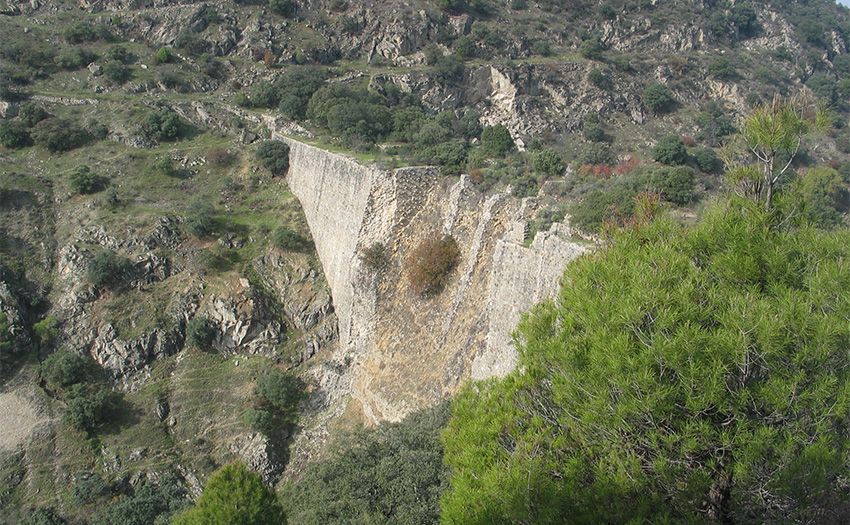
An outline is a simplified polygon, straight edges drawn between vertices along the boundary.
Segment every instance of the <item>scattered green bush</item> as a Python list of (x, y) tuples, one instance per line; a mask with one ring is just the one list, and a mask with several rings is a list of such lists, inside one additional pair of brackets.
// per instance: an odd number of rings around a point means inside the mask
[(327, 76), (327, 72), (324, 68), (306, 67), (290, 68), (275, 80), (273, 86), (275, 90), (275, 103), (283, 115), (289, 118), (299, 120), (305, 118), (309, 102), (314, 93), (322, 87)]
[(95, 173), (86, 165), (81, 165), (74, 170), (69, 177), (69, 186), (72, 192), (84, 195), (96, 193), (103, 190), (109, 183), (108, 179)]
[(781, 207), (787, 210), (785, 214), (796, 218), (797, 222), (821, 228), (833, 228), (841, 224), (843, 217), (843, 212), (847, 210), (848, 194), (846, 182), (839, 172), (831, 168), (823, 167), (809, 169), (794, 180), (787, 194), (782, 196), (782, 202)]
[(145, 117), (141, 124), (141, 131), (149, 139), (161, 141), (169, 141), (177, 139), (181, 134), (183, 124), (178, 114), (172, 108), (163, 108), (149, 112)]
[(456, 242), (451, 236), (433, 236), (420, 242), (418, 246), (411, 252), (407, 259), (408, 276), (413, 292), (421, 296), (429, 296), (438, 294), (448, 283), (450, 276), (460, 259), (460, 251)]
[(597, 142), (586, 145), (580, 152), (578, 159), (581, 164), (590, 165), (604, 165), (611, 164), (614, 160), (614, 154), (612, 149), (609, 144), (602, 142)]
[(66, 408), (62, 418), (73, 427), (91, 434), (104, 422), (110, 408), (110, 391), (105, 387), (79, 383), (69, 386), (65, 392)]
[(21, 121), (28, 127), (34, 127), (35, 125), (51, 116), (42, 106), (32, 102), (26, 102), (28, 103), (21, 104), (18, 115)]
[(545, 178), (553, 178), (563, 175), (565, 167), (564, 163), (559, 153), (554, 150), (548, 148), (543, 150), (532, 152), (532, 164), (535, 172)]
[(81, 475), (74, 483), (71, 493), (72, 501), (77, 505), (84, 505), (92, 503), (109, 493), (111, 489), (110, 485), (97, 473)]
[(735, 133), (736, 129), (734, 123), (721, 104), (711, 100), (703, 109), (696, 119), (700, 130), (698, 138), (705, 141), (710, 146), (715, 147), (719, 145), (723, 138)]
[(369, 429), (363, 429), (345, 436), (333, 446), (329, 454), (310, 466), (298, 481), (285, 489), (282, 497), (291, 523), (305, 524), (346, 523), (430, 524), (439, 522), (440, 513), (439, 498), (449, 478), (442, 460), (441, 429), (447, 424), (449, 413), (446, 403), (434, 408), (414, 413), (398, 423), (384, 423)]
[(60, 51), (58, 55), (54, 59), (55, 64), (61, 68), (69, 70), (74, 70), (82, 68), (95, 61), (97, 57), (94, 53), (86, 49), (78, 48), (71, 48)]
[(195, 316), (187, 323), (186, 330), (186, 342), (190, 345), (202, 350), (209, 350), (215, 339), (216, 335), (216, 329), (213, 323), (207, 317), (201, 316)]
[(203, 237), (213, 233), (215, 226), (215, 210), (207, 201), (200, 199), (195, 199), (188, 204), (184, 223), (188, 232), (197, 237)]
[(88, 131), (73, 122), (63, 119), (53, 117), (41, 121), (36, 124), (31, 133), (35, 143), (54, 153), (68, 151), (82, 146), (90, 140), (91, 136)]
[(274, 231), (273, 238), (274, 245), (283, 250), (299, 252), (308, 250), (311, 246), (311, 243), (295, 231), (287, 227), (279, 227)]
[(295, 14), (296, 8), (296, 3), (292, 0), (268, 0), (268, 4), (270, 9), (274, 12), (278, 14), (287, 18), (291, 17)]
[(59, 323), (58, 319), (52, 316), (48, 316), (33, 324), (33, 332), (42, 350), (50, 348), (59, 335)]
[(95, 288), (99, 288), (116, 289), (122, 287), (130, 276), (133, 266), (132, 262), (127, 258), (119, 255), (108, 249), (101, 249), (95, 255), (89, 265), (87, 276), (89, 280)]
[(513, 139), (508, 129), (504, 125), (485, 126), (481, 135), (481, 148), (486, 154), (495, 157), (502, 157), (514, 150), (515, 146)]
[(655, 82), (646, 87), (642, 94), (642, 99), (646, 107), (655, 114), (661, 114), (669, 112), (673, 110), (676, 103), (672, 93), (667, 87), (662, 84)]
[(595, 86), (600, 89), (605, 90), (610, 89), (612, 82), (610, 76), (606, 70), (599, 68), (594, 68), (588, 75), (588, 80)]
[(593, 37), (585, 40), (579, 45), (579, 54), (584, 58), (591, 60), (599, 60), (602, 58), (605, 47), (598, 38)]
[(29, 512), (23, 517), (19, 523), (19, 525), (66, 525), (67, 521), (58, 514), (51, 508), (37, 508)]
[(289, 145), (284, 142), (273, 140), (261, 142), (256, 152), (256, 157), (263, 167), (270, 171), (273, 176), (277, 176), (285, 174), (289, 167), (289, 157), (290, 149)]
[(132, 74), (132, 70), (126, 65), (120, 62), (114, 61), (109, 61), (102, 65), (102, 72), (105, 78), (106, 78), (115, 84), (123, 84), (131, 78)]
[(172, 62), (174, 59), (174, 53), (170, 48), (166, 47), (160, 47), (155, 54), (154, 59), (157, 64), (163, 64)]
[(26, 126), (23, 122), (10, 120), (2, 120), (0, 123), (0, 143), (4, 147), (12, 149), (17, 149), (26, 147), (32, 144), (32, 139)]
[(61, 350), (51, 354), (41, 363), (40, 368), (41, 376), (52, 389), (64, 389), (72, 385), (85, 381), (90, 378), (91, 362), (86, 358), (75, 352), (67, 350)]
[(83, 22), (79, 22), (67, 28), (64, 32), (64, 36), (67, 42), (73, 44), (77, 44), (102, 40), (108, 41), (114, 38), (109, 29), (102, 25), (93, 25)]
[[(103, 510), (94, 516), (91, 525), (157, 525), (170, 523), (170, 517), (186, 508), (188, 504), (188, 495), (181, 481), (174, 475), (169, 473), (159, 477), (156, 482), (149, 480), (140, 485), (129, 495), (123, 496), (112, 502)], [(212, 520), (205, 523), (214, 524), (219, 523), (223, 524), (229, 522)], [(234, 521), (235, 524), (247, 522)]]
[(680, 206), (685, 205), (694, 200), (695, 194), (695, 175), (692, 168), (685, 166), (678, 166), (676, 167), (664, 168), (652, 171), (649, 176), (648, 184), (650, 189), (658, 193), (667, 201)]
[(708, 66), (708, 71), (711, 76), (721, 79), (729, 79), (737, 76), (737, 72), (732, 62), (726, 56), (720, 56), (713, 59)]
[(668, 135), (661, 139), (653, 149), (652, 153), (654, 160), (663, 164), (675, 166), (683, 165), (687, 163), (689, 159), (688, 153), (680, 136), (674, 135)]
[(241, 464), (230, 464), (221, 468), (209, 478), (202, 494), (195, 506), (176, 516), (172, 522), (175, 525), (279, 525), (286, 522), (286, 517), (273, 492), (264, 485), (260, 477)]
[(713, 174), (721, 172), (723, 168), (723, 162), (711, 148), (698, 148), (693, 151), (692, 156), (699, 169), (703, 172)]

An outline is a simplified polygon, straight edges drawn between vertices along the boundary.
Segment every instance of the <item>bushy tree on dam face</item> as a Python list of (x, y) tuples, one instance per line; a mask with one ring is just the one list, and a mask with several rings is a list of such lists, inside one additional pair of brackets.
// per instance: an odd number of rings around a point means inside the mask
[(738, 202), (710, 210), (698, 226), (686, 227), (662, 220), (621, 233), (608, 248), (568, 266), (558, 300), (536, 308), (518, 327), (520, 358), (518, 370), (504, 380), (470, 385), (454, 402), (453, 415), (444, 438), (452, 485), (442, 500), (443, 522), (454, 524), (515, 523), (736, 522), (842, 522), (850, 518), (847, 481), (850, 422), (850, 383), (848, 375), (850, 231), (782, 230), (760, 205)]

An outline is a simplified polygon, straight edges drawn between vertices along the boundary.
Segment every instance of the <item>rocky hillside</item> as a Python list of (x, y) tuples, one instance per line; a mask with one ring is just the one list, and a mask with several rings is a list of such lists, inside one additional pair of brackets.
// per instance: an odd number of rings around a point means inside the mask
[[(149, 517), (162, 520), (199, 494), (205, 478), (222, 464), (239, 459), (282, 490), (306, 471), (340, 432), (398, 419), (451, 397), (466, 381), (508, 374), (517, 362), (511, 334), (524, 311), (555, 294), (564, 265), (593, 247), (607, 227), (630, 221), (636, 196), (650, 196), (688, 222), (724, 187), (721, 175), (740, 116), (777, 96), (800, 96), (831, 115), (820, 133), (807, 138), (788, 175), (825, 163), (849, 180), (850, 12), (830, 2), (609, 2), (277, 0), (254, 2), (0, 0), (0, 523), (18, 523), (32, 508), (51, 509), (73, 523), (119, 523), (140, 508), (145, 491), (177, 487)], [(846, 201), (830, 207), (829, 221), (845, 222)]]

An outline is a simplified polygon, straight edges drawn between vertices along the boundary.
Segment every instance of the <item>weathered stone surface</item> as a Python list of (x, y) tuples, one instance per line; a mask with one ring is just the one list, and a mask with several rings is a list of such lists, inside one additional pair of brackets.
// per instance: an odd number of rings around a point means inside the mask
[[(290, 143), (290, 171), (286, 179), (304, 209), (331, 291), (339, 324), (340, 346), (332, 360), (317, 373), (320, 401), (330, 410), (341, 410), (349, 394), (366, 421), (397, 420), (416, 409), (433, 404), (456, 391), (465, 379), (505, 374), (514, 367), (515, 353), (508, 335), (524, 310), (555, 293), (557, 280), (565, 264), (584, 250), (569, 237), (566, 226), (539, 235), (529, 248), (514, 233), (528, 218), (529, 208), (506, 193), (485, 197), (464, 178), (454, 182), (425, 167), (382, 171), (299, 142), (278, 137)], [(455, 236), (463, 254), (450, 285), (437, 297), (425, 299), (412, 294), (408, 285), (404, 261), (421, 240), (436, 233)], [(391, 254), (391, 268), (381, 276), (372, 276), (360, 261), (360, 251), (374, 242), (384, 243)]]
[(13, 342), (11, 352), (16, 353), (30, 350), (32, 341), (26, 327), (27, 325), (24, 312), (20, 303), (10, 289), (6, 282), (0, 280), (0, 311), (5, 315), (8, 328), (8, 334), (11, 338)]

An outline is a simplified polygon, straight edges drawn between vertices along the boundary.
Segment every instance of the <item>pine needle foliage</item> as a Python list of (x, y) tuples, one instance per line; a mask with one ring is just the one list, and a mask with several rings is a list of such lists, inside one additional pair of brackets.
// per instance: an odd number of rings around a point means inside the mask
[(458, 396), (444, 441), (452, 486), (442, 499), (444, 524), (553, 523), (847, 522), (848, 518), (848, 433), (850, 429), (850, 388), (848, 358), (850, 302), (850, 231), (779, 230), (761, 206), (740, 201), (711, 209), (700, 223), (690, 228), (660, 219), (619, 234), (608, 248), (569, 265), (557, 300), (540, 306), (523, 320), (516, 334), (520, 353), (518, 370), (503, 380), (473, 384)]

